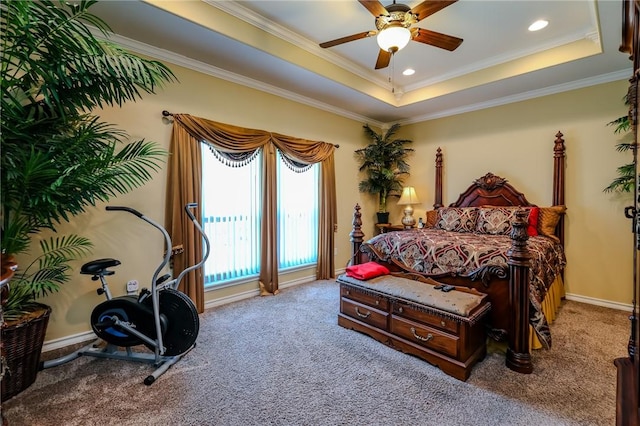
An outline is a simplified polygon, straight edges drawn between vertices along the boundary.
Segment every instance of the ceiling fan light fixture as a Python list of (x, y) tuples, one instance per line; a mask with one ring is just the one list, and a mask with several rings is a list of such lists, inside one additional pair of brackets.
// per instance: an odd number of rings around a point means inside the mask
[(380, 31), (377, 37), (377, 42), (380, 48), (385, 51), (394, 53), (402, 49), (407, 45), (411, 38), (411, 33), (409, 29), (399, 24), (397, 25), (391, 25)]

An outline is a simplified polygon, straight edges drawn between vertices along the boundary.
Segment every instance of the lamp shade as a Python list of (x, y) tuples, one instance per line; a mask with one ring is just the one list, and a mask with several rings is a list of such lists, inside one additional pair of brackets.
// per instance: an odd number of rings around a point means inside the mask
[(414, 187), (404, 187), (403, 190), (402, 194), (397, 204), (400, 205), (408, 205), (421, 203), (417, 196)]
[(398, 23), (397, 25), (391, 25), (380, 31), (377, 37), (377, 42), (380, 48), (385, 51), (395, 52), (402, 49), (407, 45), (411, 38), (411, 34), (409, 30)]

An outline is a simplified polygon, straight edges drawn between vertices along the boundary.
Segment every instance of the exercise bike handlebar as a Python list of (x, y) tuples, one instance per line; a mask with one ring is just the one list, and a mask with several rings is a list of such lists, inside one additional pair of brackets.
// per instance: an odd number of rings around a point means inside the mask
[(109, 211), (125, 211), (135, 215), (138, 217), (142, 217), (144, 215), (143, 214), (132, 208), (121, 206), (106, 206), (106, 210)]
[[(151, 284), (152, 288), (152, 292), (154, 292), (158, 277), (164, 268), (169, 263), (171, 256), (172, 244), (170, 236), (164, 227), (158, 223), (136, 210), (132, 208), (124, 206), (106, 206), (106, 211), (124, 211), (132, 214), (143, 220), (158, 229), (163, 235), (165, 241), (166, 249), (163, 260), (157, 268), (153, 275)], [(171, 281), (173, 288), (176, 290), (184, 275), (202, 266), (209, 256), (210, 250), (210, 243), (207, 237), (192, 210), (198, 207), (198, 203), (189, 203), (185, 205), (185, 212), (203, 238), (205, 249), (201, 261), (196, 264), (184, 269), (177, 278)]]
[(208, 238), (195, 216), (191, 210), (197, 208), (198, 204), (196, 203), (188, 203), (185, 207), (185, 211), (189, 218), (192, 222), (202, 237), (204, 244), (204, 251), (202, 255), (201, 261), (196, 264), (184, 269), (178, 276), (175, 281), (175, 287), (176, 289), (184, 276), (188, 273), (199, 268), (204, 264), (208, 257), (210, 252), (210, 243)]

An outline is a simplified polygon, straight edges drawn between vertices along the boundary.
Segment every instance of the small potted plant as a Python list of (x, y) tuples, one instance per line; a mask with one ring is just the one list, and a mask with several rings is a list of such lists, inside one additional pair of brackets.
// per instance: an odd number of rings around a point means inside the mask
[(1, 19), (2, 45), (0, 76), (2, 90), (0, 147), (2, 152), (0, 168), (0, 240), (3, 266), (18, 264), (8, 287), (3, 286), (0, 324), (2, 333), (2, 356), (0, 360), (0, 376), (2, 380), (2, 400), (6, 400), (33, 383), (51, 308), (36, 302), (37, 298), (57, 291), (70, 277), (72, 260), (84, 259), (92, 244), (83, 236), (54, 234), (48, 238), (42, 231), (56, 231), (57, 226), (101, 201), (126, 193), (150, 180), (166, 156), (166, 151), (149, 141), (125, 142), (126, 134), (91, 114), (92, 109), (139, 99), (142, 92), (153, 93), (161, 83), (176, 80), (171, 71), (161, 63), (140, 58), (107, 41), (96, 38), (89, 29), (88, 23), (108, 35), (108, 26), (88, 10), (96, 1), (64, 2), (44, 0), (36, 2), (12, 1), (4, 3)]
[(359, 192), (372, 194), (378, 196), (378, 223), (388, 223), (389, 214), (387, 208), (387, 200), (389, 196), (399, 196), (403, 187), (403, 180), (409, 173), (410, 167), (406, 160), (409, 154), (415, 150), (405, 147), (413, 141), (406, 139), (392, 139), (401, 124), (395, 123), (383, 134), (376, 133), (367, 123), (363, 127), (365, 132), (372, 142), (365, 147), (355, 151), (360, 164), (359, 171), (365, 173), (365, 178), (359, 182)]

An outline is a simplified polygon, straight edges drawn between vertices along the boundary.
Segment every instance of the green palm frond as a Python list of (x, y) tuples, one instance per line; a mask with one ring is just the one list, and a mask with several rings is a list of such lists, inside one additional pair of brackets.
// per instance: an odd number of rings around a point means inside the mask
[(615, 126), (614, 133), (618, 134), (619, 133), (625, 133), (629, 131), (631, 127), (630, 121), (628, 116), (622, 116), (606, 124), (610, 126)]
[(386, 211), (386, 201), (388, 196), (398, 195), (401, 191), (404, 177), (409, 174), (410, 167), (407, 161), (408, 155), (415, 150), (405, 146), (413, 141), (406, 139), (392, 139), (398, 130), (400, 126), (397, 122), (389, 128), (384, 135), (376, 132), (367, 124), (363, 126), (365, 133), (372, 142), (365, 147), (355, 151), (356, 157), (360, 164), (359, 171), (366, 173), (366, 178), (359, 183), (359, 192), (377, 194), (379, 198), (379, 211)]
[[(608, 192), (631, 193), (635, 191), (636, 179), (635, 180), (636, 168), (632, 162), (617, 168), (618, 177), (613, 180), (603, 191)], [(621, 140), (617, 143), (615, 147), (618, 152), (627, 152), (636, 148), (636, 145), (631, 132), (631, 125), (628, 114), (611, 121), (606, 125), (615, 127), (614, 134), (622, 134)], [(628, 96), (624, 96), (624, 101), (628, 106)]]
[(75, 235), (56, 237), (40, 241), (40, 253), (25, 270), (19, 269), (11, 282), (9, 304), (4, 307), (3, 315), (7, 318), (12, 318), (20, 315), (24, 306), (30, 307), (28, 302), (38, 297), (45, 296), (57, 291), (60, 286), (69, 280), (72, 269), (69, 263), (88, 255), (93, 244), (86, 238)]
[[(1, 222), (0, 249), (5, 254), (27, 253), (33, 237), (44, 229), (55, 230), (58, 225), (99, 202), (130, 191), (147, 183), (160, 168), (167, 153), (156, 144), (144, 140), (128, 142), (128, 135), (90, 113), (95, 108), (121, 105), (128, 101), (135, 101), (176, 79), (170, 69), (160, 62), (140, 58), (109, 41), (111, 30), (105, 22), (90, 12), (96, 0), (80, 0), (72, 2), (44, 0), (34, 1), (13, 0), (0, 3), (1, 60), (0, 65), (1, 109), (0, 120), (0, 218)], [(85, 256), (91, 246), (88, 240), (71, 234), (40, 242), (41, 253), (27, 269), (14, 276), (9, 304), (13, 313), (18, 312), (38, 297), (52, 292), (69, 279), (71, 261)], [(94, 36), (95, 28), (104, 38)]]
[(73, 114), (78, 108), (91, 109), (108, 105), (121, 105), (126, 101), (134, 101), (141, 98), (141, 90), (151, 94), (165, 81), (175, 81), (175, 76), (169, 69), (159, 62), (140, 58), (108, 41), (97, 39), (85, 24), (92, 24), (105, 35), (111, 34), (107, 24), (87, 11), (96, 1), (83, 1), (73, 4), (49, 1), (35, 2), (15, 2), (9, 2), (7, 14), (21, 19), (7, 19), (2, 21), (3, 38), (3, 100), (24, 108), (26, 115), (39, 106), (46, 105), (54, 113), (60, 115)]

